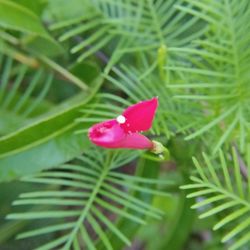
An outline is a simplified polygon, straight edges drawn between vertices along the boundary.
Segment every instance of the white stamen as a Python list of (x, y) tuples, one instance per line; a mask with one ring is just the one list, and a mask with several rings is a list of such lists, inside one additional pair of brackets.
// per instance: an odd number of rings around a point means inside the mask
[(124, 124), (126, 122), (126, 118), (122, 115), (119, 115), (116, 119), (119, 124)]

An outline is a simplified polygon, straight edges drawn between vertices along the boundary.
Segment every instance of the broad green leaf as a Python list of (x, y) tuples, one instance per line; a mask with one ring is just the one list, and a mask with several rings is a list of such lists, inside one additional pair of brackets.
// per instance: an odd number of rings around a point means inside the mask
[(33, 12), (26, 8), (22, 6), (11, 1), (5, 0), (0, 0), (0, 24), (2, 27), (33, 34), (39, 35), (45, 37), (49, 37), (49, 36), (45, 29), (42, 25), (39, 19)]
[(53, 55), (62, 52), (62, 48), (49, 34), (44, 27), (36, 14), (27, 8), (11, 1), (4, 0), (0, 0), (0, 27), (7, 29), (24, 32), (29, 36), (25, 37), (21, 42), (22, 44), (29, 46), (29, 49), (32, 49), (38, 52), (43, 52), (47, 55)]
[(35, 1), (31, 0), (12, 0), (13, 2), (17, 2), (16, 3), (21, 5), (29, 9), (33, 12), (37, 14), (38, 15), (40, 15), (46, 6), (46, 1), (40, 0)]
[(0, 123), (0, 135), (6, 134), (9, 132), (13, 131), (19, 127), (23, 124), (24, 124), (26, 119), (15, 114), (11, 113), (1, 110), (0, 111), (0, 118), (1, 116)]
[(74, 132), (79, 129), (81, 125), (75, 123), (75, 119), (80, 115), (80, 111), (84, 106), (92, 97), (99, 87), (103, 79), (98, 78), (95, 83), (92, 89), (92, 92), (87, 92), (78, 96), (76, 101), (75, 99), (73, 103), (67, 102), (56, 108), (57, 109), (39, 120), (13, 133), (0, 138), (0, 181), (5, 181), (20, 177), (43, 169), (52, 167), (68, 161), (82, 153), (84, 149), (88, 148), (90, 143), (87, 137), (76, 135)]
[(89, 147), (90, 143), (86, 136), (80, 136), (75, 135), (73, 130), (70, 130), (46, 142), (39, 145), (15, 154), (5, 157), (0, 160), (0, 181), (8, 181), (39, 171), (43, 169), (52, 167), (60, 164), (70, 160), (76, 156), (82, 153), (85, 149)]
[(60, 106), (56, 107), (54, 112), (50, 112), (49, 114), (37, 121), (13, 133), (0, 138), (0, 159), (5, 156), (22, 151), (40, 144), (49, 140), (68, 130), (72, 129), (72, 127), (77, 126), (74, 121), (79, 115), (80, 111), (83, 107), (92, 97), (99, 87), (101, 83), (101, 78), (97, 78), (96, 84), (94, 88), (92, 88), (92, 92), (87, 92), (78, 96), (76, 100), (72, 100), (72, 102), (65, 102)]

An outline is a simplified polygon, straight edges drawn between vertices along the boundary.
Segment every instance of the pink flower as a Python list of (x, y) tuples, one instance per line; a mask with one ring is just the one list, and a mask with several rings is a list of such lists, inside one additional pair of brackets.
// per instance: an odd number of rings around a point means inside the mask
[(158, 98), (155, 97), (149, 100), (143, 101), (128, 107), (124, 112), (115, 119), (109, 120), (93, 125), (89, 130), (89, 137), (90, 141), (98, 146), (108, 148), (117, 148), (140, 149), (153, 149), (153, 142), (139, 132), (150, 130), (152, 124), (158, 104)]

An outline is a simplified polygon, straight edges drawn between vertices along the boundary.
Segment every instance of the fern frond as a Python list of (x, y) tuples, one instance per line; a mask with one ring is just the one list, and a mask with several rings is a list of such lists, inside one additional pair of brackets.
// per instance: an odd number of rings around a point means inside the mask
[[(245, 0), (238, 4), (231, 0), (215, 1), (206, 1), (206, 3), (194, 0), (185, 0), (186, 6), (178, 6), (177, 8), (196, 17), (207, 22), (208, 26), (208, 30), (204, 35), (205, 39), (194, 41), (195, 48), (170, 48), (176, 55), (181, 54), (187, 61), (173, 65), (169, 64), (165, 67), (171, 73), (175, 75), (177, 71), (184, 76), (179, 81), (183, 83), (171, 86), (176, 92), (176, 97), (179, 98), (199, 102), (202, 112), (207, 114), (205, 120), (203, 115), (198, 128), (194, 127), (195, 131), (186, 138), (189, 139), (202, 135), (208, 131), (214, 134), (218, 141), (213, 141), (214, 145), (214, 154), (225, 143), (235, 140), (239, 142), (241, 151), (243, 151), (249, 139), (245, 136), (249, 131), (249, 95), (250, 91), (249, 86), (249, 74), (248, 69), (250, 62), (249, 58), (250, 52), (249, 46), (250, 36), (250, 29), (249, 25), (242, 25), (250, 19), (249, 2)], [(228, 116), (224, 116), (227, 112)]]
[[(89, 1), (85, 0), (80, 5), (84, 5), (84, 11), (78, 16), (65, 21), (57, 20), (51, 26), (51, 30), (59, 31), (63, 29), (68, 31), (62, 33), (59, 37), (59, 42), (70, 41), (71, 53), (79, 53), (77, 61), (81, 61), (100, 50), (105, 48), (109, 48), (109, 44), (115, 45), (115, 52), (109, 53), (109, 49), (106, 50), (107, 54), (112, 54), (108, 68), (110, 69), (112, 65), (117, 62), (122, 55), (133, 52), (141, 52), (148, 53), (157, 50), (161, 45), (172, 46), (183, 46), (200, 37), (206, 28), (199, 19), (176, 9), (175, 4), (182, 4), (182, 0), (175, 1), (171, 0), (167, 1), (158, 1), (146, 0), (140, 1), (130, 0), (126, 1), (102, 0)], [(197, 23), (199, 28), (195, 28)]]
[[(18, 123), (12, 124), (11, 120), (17, 119), (20, 123), (20, 125), (18, 121), (19, 126), (25, 122), (27, 118), (31, 118), (44, 112), (49, 108), (49, 103), (44, 101), (49, 92), (53, 78), (53, 74), (45, 72), (45, 70), (41, 68), (41, 69), (34, 73), (29, 72), (29, 68), (25, 65), (20, 64), (15, 62), (12, 58), (3, 56), (0, 63), (1, 67), (1, 71), (0, 98), (0, 111), (3, 117), (5, 117), (10, 123), (2, 128), (2, 132), (6, 132), (10, 130), (12, 126), (16, 126)], [(43, 84), (40, 83), (44, 80)]]
[[(18, 238), (20, 239), (54, 233), (60, 233), (60, 237), (39, 247), (42, 249), (52, 249), (56, 248), (65, 249), (77, 249), (77, 246), (85, 246), (89, 249), (96, 249), (95, 243), (98, 239), (102, 242), (106, 249), (113, 249), (112, 244), (107, 236), (107, 232), (111, 232), (126, 245), (130, 245), (130, 241), (122, 231), (116, 226), (115, 221), (119, 218), (124, 218), (135, 223), (146, 224), (145, 216), (157, 219), (161, 218), (162, 212), (156, 208), (153, 207), (147, 202), (135, 197), (132, 192), (137, 192), (147, 195), (160, 195), (167, 196), (165, 192), (155, 190), (155, 185), (164, 184), (168, 184), (166, 182), (130, 175), (117, 171), (118, 166), (122, 166), (139, 155), (136, 151), (102, 151), (95, 149), (91, 149), (82, 156), (78, 157), (75, 163), (69, 164), (65, 164), (54, 169), (23, 178), (23, 181), (49, 185), (50, 188), (43, 191), (35, 191), (28, 193), (21, 194), (18, 200), (12, 203), (14, 206), (27, 205), (38, 207), (30, 212), (26, 212), (14, 213), (7, 216), (8, 219), (23, 220), (31, 220), (38, 219), (51, 220), (47, 226), (19, 234)], [(115, 219), (111, 219), (104, 215), (105, 212), (111, 214)]]
[[(225, 234), (222, 239), (222, 242), (229, 242), (229, 249), (239, 249), (241, 246), (249, 244), (250, 238), (248, 233), (250, 229), (250, 206), (249, 191), (243, 181), (240, 164), (241, 164), (235, 148), (233, 148), (232, 159), (227, 161), (222, 151), (220, 149), (220, 163), (216, 163), (216, 165), (220, 164), (220, 168), (216, 169), (208, 156), (203, 155), (206, 167), (202, 167), (198, 161), (194, 158), (194, 163), (199, 177), (193, 176), (190, 178), (194, 183), (182, 186), (180, 187), (183, 189), (193, 190), (187, 196), (187, 198), (196, 198), (196, 202), (191, 208), (203, 211), (199, 218), (206, 218), (215, 215), (221, 219), (214, 225), (213, 230), (224, 229)], [(233, 168), (228, 166), (233, 165)], [(248, 176), (248, 183), (250, 176)]]
[[(73, 54), (77, 53), (80, 54), (77, 59), (79, 62), (82, 61), (89, 56), (106, 46), (113, 40), (117, 38), (111, 31), (114, 27), (114, 25), (107, 22), (108, 17), (105, 13), (105, 11), (102, 11), (98, 8), (98, 2), (96, 6), (94, 1), (83, 1), (78, 4), (83, 6), (85, 11), (78, 17), (74, 17), (66, 21), (65, 20), (61, 21), (59, 20), (54, 22), (50, 27), (51, 30), (56, 30), (67, 29), (67, 31), (62, 34), (58, 38), (60, 42), (70, 41), (74, 43), (69, 51)], [(122, 7), (122, 9), (119, 13), (127, 10)], [(102, 6), (106, 4), (99, 3)]]

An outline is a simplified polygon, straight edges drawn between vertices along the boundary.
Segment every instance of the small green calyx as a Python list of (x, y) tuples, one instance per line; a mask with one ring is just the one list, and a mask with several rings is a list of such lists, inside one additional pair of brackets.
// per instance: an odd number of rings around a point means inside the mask
[(156, 141), (153, 140), (152, 143), (153, 143), (153, 147), (150, 151), (155, 154), (156, 154), (161, 158), (164, 160), (168, 160), (170, 158), (170, 154), (168, 149), (161, 144), (160, 142)]

